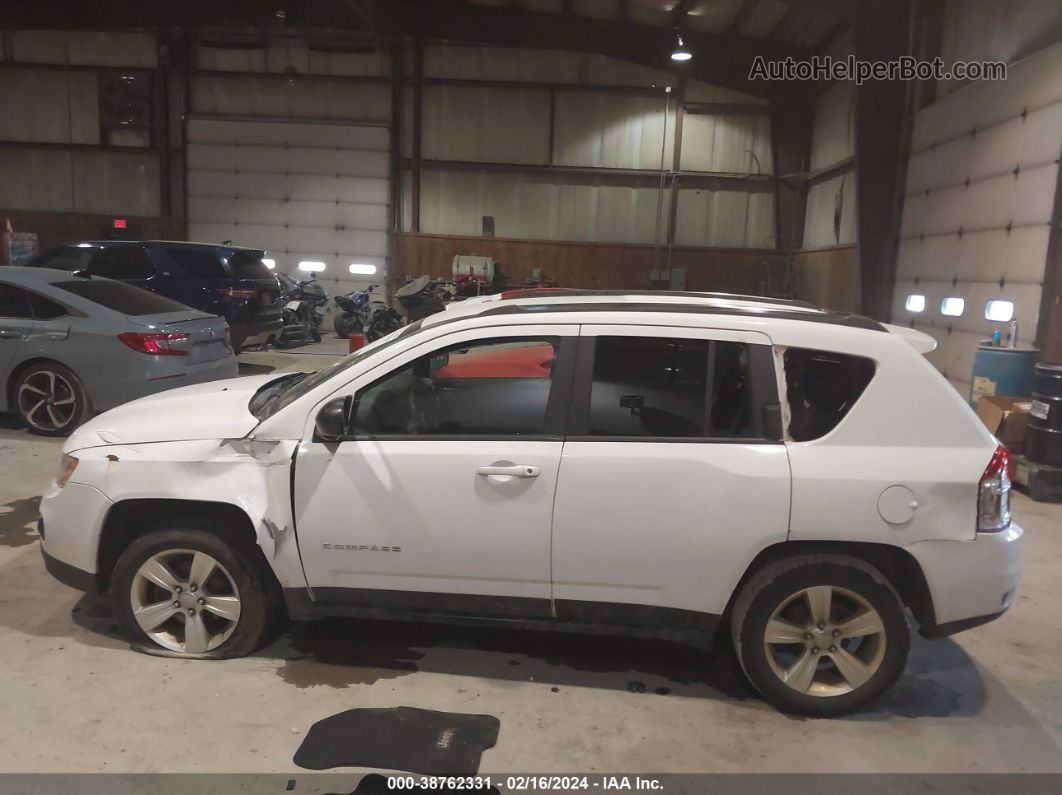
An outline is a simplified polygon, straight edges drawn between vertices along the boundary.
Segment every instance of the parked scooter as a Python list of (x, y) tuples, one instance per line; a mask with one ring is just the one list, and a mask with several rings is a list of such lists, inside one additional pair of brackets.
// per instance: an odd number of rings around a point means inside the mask
[(283, 349), (311, 341), (320, 342), (322, 338), (320, 330), (324, 320), (328, 299), (327, 291), (311, 276), (308, 280), (301, 280), (282, 274), (278, 274), (282, 289), (281, 301), (283, 308), (282, 312), (284, 325), (274, 344), (276, 348)]

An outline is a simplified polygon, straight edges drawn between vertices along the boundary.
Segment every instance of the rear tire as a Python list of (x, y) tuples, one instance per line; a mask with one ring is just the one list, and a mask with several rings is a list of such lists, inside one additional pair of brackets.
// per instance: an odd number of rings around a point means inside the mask
[(350, 327), (349, 323), (344, 315), (340, 314), (335, 317), (334, 324), (334, 329), (338, 338), (343, 339), (348, 339), (350, 332)]
[(890, 688), (904, 671), (911, 641), (903, 605), (895, 590), (878, 570), (861, 560), (843, 555), (804, 555), (769, 563), (745, 584), (733, 606), (732, 635), (736, 654), (746, 676), (767, 702), (784, 712), (813, 717), (836, 717), (864, 707)]
[(31, 366), (20, 373), (13, 386), (12, 393), (14, 405), (20, 417), (33, 433), (48, 436), (66, 436), (87, 419), (90, 412), (88, 396), (83, 384), (76, 374), (64, 366), (54, 362), (42, 362)]
[(113, 571), (111, 586), (115, 615), (124, 631), (134, 642), (134, 647), (178, 657), (222, 659), (244, 656), (262, 646), (280, 610), (279, 589), (270, 571), (248, 550), (192, 525), (154, 529), (135, 539), (120, 556)]

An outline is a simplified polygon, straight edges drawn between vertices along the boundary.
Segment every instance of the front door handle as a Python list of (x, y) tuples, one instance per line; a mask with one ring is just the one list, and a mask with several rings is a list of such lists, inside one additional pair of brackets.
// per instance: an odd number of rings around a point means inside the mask
[(483, 476), (505, 476), (523, 478), (530, 478), (537, 477), (540, 472), (540, 467), (532, 465), (513, 465), (509, 466), (481, 466), (477, 468), (477, 474)]
[(15, 330), (9, 329), (0, 328), (0, 338), (18, 338), (22, 336), (20, 332)]

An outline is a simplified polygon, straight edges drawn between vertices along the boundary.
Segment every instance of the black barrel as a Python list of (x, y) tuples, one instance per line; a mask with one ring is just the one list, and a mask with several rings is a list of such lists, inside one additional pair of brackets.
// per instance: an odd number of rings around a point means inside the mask
[(1062, 467), (1062, 364), (1037, 364), (1035, 368), (1032, 409), (1028, 421), (1023, 455), (1031, 462), (1053, 466)]

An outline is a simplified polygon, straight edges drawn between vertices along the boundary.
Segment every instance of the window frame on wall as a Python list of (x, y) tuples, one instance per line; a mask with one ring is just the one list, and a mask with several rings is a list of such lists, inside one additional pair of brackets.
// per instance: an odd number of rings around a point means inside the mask
[[(673, 327), (623, 326), (620, 334), (584, 332), (580, 337), (575, 363), (575, 373), (564, 441), (581, 442), (699, 443), (714, 444), (783, 444), (778, 388), (772, 346), (767, 340), (754, 342), (715, 330)], [(735, 342), (747, 345), (751, 434), (747, 436), (716, 436), (708, 434), (692, 436), (642, 435), (607, 435), (590, 432), (591, 405), (598, 339), (617, 336), (706, 343), (706, 365), (708, 376), (705, 386), (705, 427), (712, 412), (713, 377), (718, 344)]]

